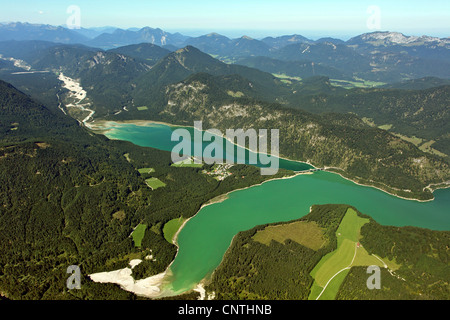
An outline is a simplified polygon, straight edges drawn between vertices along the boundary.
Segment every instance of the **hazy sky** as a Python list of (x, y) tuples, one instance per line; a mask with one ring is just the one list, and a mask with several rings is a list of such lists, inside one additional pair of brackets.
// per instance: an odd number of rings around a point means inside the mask
[[(352, 36), (363, 33), (378, 30), (398, 31), (410, 35), (430, 35), (444, 37), (450, 36), (450, 1), (446, 0), (425, 1), (421, 0), (358, 0), (341, 1), (333, 0), (230, 0), (224, 1), (206, 0), (166, 0), (162, 1), (148, 0), (109, 1), (101, 0), (24, 0), (10, 1), (0, 0), (0, 22), (16, 21), (57, 25), (65, 25), (70, 15), (67, 10), (71, 4), (80, 8), (81, 27), (114, 26), (124, 28), (149, 26), (154, 28), (158, 27), (167, 31), (179, 31), (186, 34), (203, 34), (207, 32), (218, 32), (230, 36), (246, 34), (250, 36), (290, 34), (296, 33), (308, 36)], [(375, 20), (377, 11), (367, 11), (370, 6), (378, 7), (379, 19)]]

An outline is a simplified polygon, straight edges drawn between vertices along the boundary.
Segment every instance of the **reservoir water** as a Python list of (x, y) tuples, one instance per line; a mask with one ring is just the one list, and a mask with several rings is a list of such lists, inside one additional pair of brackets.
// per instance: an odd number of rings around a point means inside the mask
[[(171, 137), (174, 131), (178, 129), (185, 129), (190, 132), (192, 139), (197, 130), (191, 127), (182, 127), (170, 126), (162, 124), (155, 124), (139, 125), (110, 122), (106, 122), (97, 128), (102, 128), (108, 130), (105, 134), (108, 138), (113, 139), (124, 140), (132, 142), (137, 145), (149, 147), (167, 151), (171, 151), (180, 141), (171, 141)], [(253, 164), (248, 161), (249, 157), (249, 153), (255, 154), (255, 153), (232, 144), (232, 143), (221, 137), (211, 142), (203, 142), (202, 149), (211, 144), (222, 147), (224, 151), (224, 159), (233, 159), (235, 163), (240, 163)], [(313, 168), (313, 166), (303, 162), (289, 160), (277, 158), (279, 162), (279, 167), (282, 168), (295, 171), (300, 171)], [(194, 149), (197, 144), (193, 140), (190, 155), (194, 155)], [(246, 154), (243, 158), (237, 150), (241, 150)], [(180, 136), (174, 133), (175, 140)], [(265, 167), (258, 162), (256, 166)], [(230, 150), (234, 150), (233, 154)]]
[[(401, 199), (374, 188), (358, 185), (335, 174), (327, 172), (316, 172), (312, 174), (301, 174), (289, 179), (269, 181), (260, 185), (230, 193), (228, 199), (202, 208), (197, 215), (188, 221), (178, 235), (179, 252), (170, 268), (171, 276), (168, 288), (177, 294), (191, 289), (203, 279), (209, 276), (220, 263), (233, 238), (238, 232), (247, 230), (257, 225), (275, 222), (287, 221), (300, 218), (309, 213), (310, 206), (317, 204), (347, 204), (355, 206), (358, 210), (370, 216), (382, 225), (413, 226), (438, 230), (450, 230), (450, 189), (441, 189), (434, 192), (435, 200), (426, 202)], [(174, 127), (159, 124), (147, 126), (113, 123), (106, 135), (110, 138), (130, 141), (136, 144), (171, 151), (174, 142), (169, 141)], [(312, 168), (308, 164), (280, 159), (280, 167), (298, 171)]]

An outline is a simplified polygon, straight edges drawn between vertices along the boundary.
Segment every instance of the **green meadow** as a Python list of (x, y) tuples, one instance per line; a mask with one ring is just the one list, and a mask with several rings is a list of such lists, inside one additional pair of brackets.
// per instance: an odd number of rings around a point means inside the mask
[(157, 178), (150, 178), (145, 180), (148, 186), (153, 190), (155, 190), (161, 187), (165, 187), (166, 185), (166, 184)]
[(166, 223), (163, 228), (163, 233), (165, 238), (169, 243), (173, 243), (174, 237), (177, 232), (186, 220), (185, 218), (181, 217), (177, 219), (173, 219)]
[(144, 236), (147, 225), (143, 224), (139, 224), (135, 229), (132, 234), (132, 238), (135, 246), (137, 247), (141, 247), (141, 243)]
[(336, 232), (337, 242), (337, 249), (334, 251), (324, 256), (310, 273), (315, 280), (308, 299), (312, 300), (317, 299), (320, 294), (320, 299), (332, 300), (336, 295), (339, 288), (349, 271), (351, 266), (361, 265), (363, 266), (376, 265), (383, 266), (382, 262), (373, 256), (369, 255), (365, 249), (358, 245), (360, 234), (360, 230), (363, 225), (369, 222), (369, 220), (358, 216), (355, 210), (349, 207)]
[(358, 88), (369, 88), (381, 86), (386, 84), (387, 83), (366, 80), (360, 79), (356, 79), (352, 81), (348, 80), (331, 79), (330, 81), (332, 85), (342, 87), (347, 89)]
[(285, 74), (278, 74), (272, 73), (272, 75), (280, 79), (289, 80), (301, 81), (302, 79), (302, 78), (294, 76), (289, 76)]
[(138, 172), (141, 174), (147, 174), (155, 172), (155, 169), (153, 168), (140, 168), (142, 169), (138, 169)]
[(231, 97), (240, 98), (244, 96), (244, 95), (245, 94), (240, 91), (234, 92), (230, 90), (226, 92), (228, 93), (227, 94), (231, 96)]
[(185, 167), (200, 168), (204, 165), (202, 164), (190, 163), (181, 163), (179, 164), (174, 164), (171, 166), (176, 167)]
[(189, 158), (182, 161), (177, 162), (171, 165), (174, 167), (190, 167), (199, 168), (203, 167), (203, 164), (201, 163), (195, 163), (194, 160)]
[(282, 244), (289, 239), (314, 250), (318, 250), (325, 245), (327, 241), (323, 234), (323, 230), (314, 222), (297, 221), (292, 223), (266, 227), (264, 230), (258, 231), (253, 237), (254, 240), (269, 246), (271, 241), (276, 241)]
[(355, 243), (345, 238), (339, 247), (338, 245), (338, 249), (328, 254), (324, 257), (321, 260), (312, 271), (311, 274), (317, 283), (319, 285), (323, 288), (327, 283), (336, 273), (345, 268), (349, 266), (352, 262), (355, 252)]

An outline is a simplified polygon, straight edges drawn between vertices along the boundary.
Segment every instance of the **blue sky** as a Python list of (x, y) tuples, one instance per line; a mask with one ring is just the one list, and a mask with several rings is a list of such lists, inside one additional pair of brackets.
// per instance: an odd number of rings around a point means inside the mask
[(57, 25), (64, 25), (69, 17), (67, 9), (71, 4), (80, 7), (81, 27), (115, 26), (123, 28), (148, 26), (161, 28), (168, 31), (178, 31), (192, 35), (216, 32), (231, 36), (246, 35), (256, 37), (264, 35), (297, 34), (308, 36), (352, 36), (366, 32), (376, 31), (373, 27), (369, 28), (366, 21), (372, 16), (366, 10), (372, 5), (378, 6), (380, 14), (380, 30), (397, 31), (410, 35), (430, 35), (444, 37), (450, 36), (450, 1), (446, 0), (425, 1), (409, 0), (334, 1), (328, 0), (277, 0), (230, 0), (224, 1), (206, 0), (167, 0), (163, 1), (145, 0), (112, 1), (98, 0), (25, 0), (11, 1), (0, 0), (0, 22), (16, 21)]

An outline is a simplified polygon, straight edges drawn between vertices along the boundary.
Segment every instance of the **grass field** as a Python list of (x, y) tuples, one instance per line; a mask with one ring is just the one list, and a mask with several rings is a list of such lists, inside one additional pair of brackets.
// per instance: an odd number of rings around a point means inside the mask
[(315, 280), (308, 299), (315, 299), (321, 294), (322, 290), (317, 289), (326, 287), (319, 299), (334, 299), (340, 286), (345, 278), (346, 275), (350, 269), (345, 268), (357, 265), (367, 266), (372, 265), (383, 265), (379, 260), (374, 257), (369, 255), (365, 249), (357, 245), (360, 237), (360, 230), (363, 225), (369, 222), (369, 220), (359, 217), (354, 209), (349, 207), (336, 232), (337, 242), (337, 249), (323, 257), (310, 273)]
[(267, 227), (263, 230), (259, 231), (253, 236), (253, 240), (257, 241), (266, 245), (269, 245), (272, 240), (276, 241), (283, 244), (288, 239), (289, 239), (314, 250), (320, 249), (327, 241), (323, 234), (323, 230), (314, 222), (297, 221), (293, 223)]
[[(330, 282), (325, 290), (321, 295), (319, 299), (320, 300), (334, 300), (338, 291), (340, 286), (349, 272), (350, 272), (350, 269), (346, 269), (341, 272), (334, 277)], [(322, 291), (319, 291), (319, 295), (320, 293)]]
[(415, 137), (416, 136), (410, 137), (396, 133), (391, 133), (398, 137), (404, 140), (412, 143), (417, 146), (419, 146), (423, 141), (423, 139)]
[(373, 122), (373, 119), (365, 117), (364, 117), (360, 119), (362, 120), (362, 121), (370, 126), (374, 127), (378, 127), (379, 129), (386, 130), (386, 131), (390, 130), (393, 126), (392, 124), (386, 124), (378, 126)]
[(377, 127), (383, 130), (387, 130), (386, 131), (390, 130), (393, 126), (392, 124), (387, 124), (383, 125)]
[(431, 141), (428, 141), (419, 146), (419, 149), (423, 151), (443, 157), (447, 157), (447, 155), (431, 147), (435, 142), (434, 140), (429, 140)]
[(226, 92), (228, 93), (227, 94), (233, 97), (238, 98), (245, 96), (243, 95), (245, 94), (240, 91), (234, 92), (230, 90)]
[(369, 88), (381, 86), (387, 84), (383, 82), (378, 82), (365, 80), (361, 79), (356, 79), (353, 81), (348, 80), (330, 79), (331, 84), (335, 86), (339, 86), (347, 89), (356, 88), (354, 87), (361, 88)]
[(187, 167), (198, 168), (202, 168), (203, 166), (203, 164), (187, 163), (183, 163), (185, 164), (174, 164), (171, 166), (178, 167)]
[(361, 247), (357, 249), (357, 251), (354, 262), (353, 262), (352, 266), (365, 266), (376, 265), (382, 267), (384, 266), (382, 262), (374, 256), (373, 255), (369, 255), (365, 248)]
[(171, 220), (164, 225), (163, 230), (164, 237), (169, 243), (173, 243), (174, 237), (177, 232), (186, 220), (185, 218), (181, 217), (180, 218)]
[(140, 168), (142, 169), (138, 169), (138, 172), (141, 174), (151, 173), (155, 172), (155, 169), (153, 168)]
[(271, 74), (274, 76), (280, 79), (286, 80), (290, 80), (301, 81), (302, 79), (302, 78), (295, 76), (289, 76), (285, 74)]
[(344, 239), (341, 244), (336, 251), (334, 251), (328, 255), (325, 256), (313, 270), (311, 274), (319, 286), (324, 287), (329, 280), (339, 271), (349, 266), (352, 262), (355, 252), (355, 243), (348, 239)]
[(410, 137), (396, 133), (392, 133), (396, 136), (404, 140), (412, 143), (420, 149), (421, 151), (436, 155), (442, 157), (447, 157), (447, 155), (431, 147), (435, 142), (434, 140), (427, 141), (427, 140), (420, 138), (418, 138), (414, 136)]
[(199, 168), (203, 167), (203, 164), (198, 164), (194, 162), (195, 161), (190, 158), (179, 162), (172, 164), (173, 167), (190, 167)]
[(157, 178), (150, 178), (146, 180), (147, 185), (153, 190), (155, 190), (161, 187), (165, 187), (166, 185), (165, 183), (161, 181)]
[(144, 236), (147, 225), (143, 224), (139, 224), (135, 229), (132, 234), (132, 238), (135, 246), (137, 247), (141, 247), (141, 242)]
[(351, 208), (350, 207), (341, 222), (336, 232), (337, 237), (338, 241), (338, 248), (341, 240), (348, 239), (354, 242), (359, 241), (360, 235), (360, 228), (370, 220), (362, 218), (357, 215), (356, 211)]

